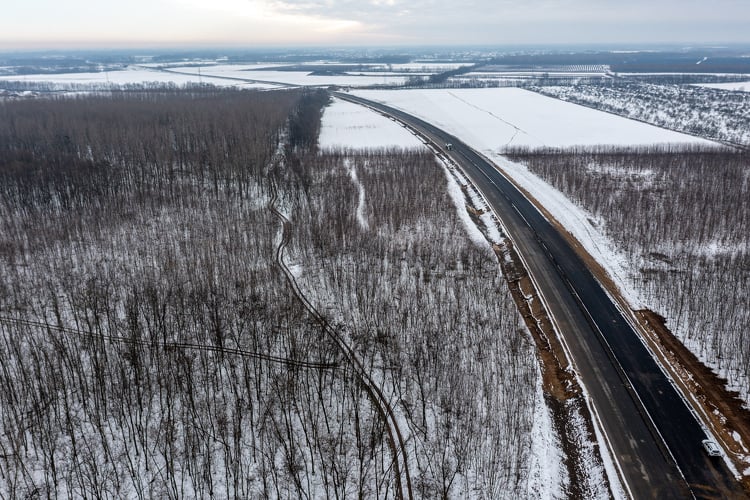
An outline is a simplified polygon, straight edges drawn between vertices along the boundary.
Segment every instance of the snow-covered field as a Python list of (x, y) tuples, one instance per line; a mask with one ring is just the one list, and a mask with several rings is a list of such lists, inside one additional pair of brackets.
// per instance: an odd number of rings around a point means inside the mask
[(333, 99), (332, 103), (325, 109), (322, 119), (321, 132), (319, 138), (319, 146), (324, 149), (353, 148), (414, 148), (425, 147), (423, 143), (399, 124), (365, 107), (337, 99)]
[(518, 88), (493, 88), (489, 89), (431, 89), (386, 91), (372, 90), (354, 91), (356, 95), (384, 103), (406, 111), (426, 120), (460, 137), (474, 148), (491, 155), (508, 146), (540, 146), (561, 147), (581, 145), (643, 145), (667, 143), (692, 143), (707, 142), (700, 139), (541, 95)]
[[(245, 88), (275, 88), (279, 86), (327, 86), (362, 87), (404, 84), (410, 78), (438, 73), (463, 66), (458, 63), (417, 62), (404, 64), (364, 64), (361, 71), (348, 71), (342, 74), (320, 75), (311, 74), (314, 70), (326, 65), (325, 61), (309, 63), (310, 71), (305, 71), (305, 64), (300, 65), (300, 71), (281, 71), (276, 69), (283, 64), (277, 63), (234, 64), (214, 64), (210, 61), (203, 61), (205, 65), (200, 66), (184, 63), (146, 63), (128, 66), (125, 70), (78, 73), (13, 75), (0, 75), (0, 80), (48, 83), (66, 85), (120, 85), (150, 83), (173, 83), (177, 85), (202, 82), (220, 86), (229, 86)], [(333, 72), (338, 71), (333, 63), (330, 68)]]
[[(250, 70), (234, 69), (231, 64), (226, 66), (200, 67), (200, 73), (205, 76), (212, 76), (212, 75), (277, 83), (288, 85), (324, 86), (332, 85), (345, 86), (395, 85), (404, 83), (409, 77), (390, 74), (383, 74), (382, 76), (360, 75), (354, 73), (342, 75), (313, 75), (306, 71), (280, 71), (272, 69), (254, 69)], [(194, 74), (198, 73), (198, 67), (174, 67), (174, 71)]]
[(750, 92), (750, 81), (745, 81), (741, 82), (717, 83), (695, 84), (701, 87), (718, 89), (722, 90), (737, 91)]
[(120, 85), (150, 83), (154, 82), (162, 84), (173, 83), (177, 85), (183, 85), (189, 83), (206, 83), (224, 87), (228, 86), (246, 88), (272, 88), (272, 85), (242, 82), (219, 78), (213, 78), (208, 75), (198, 75), (196, 68), (194, 74), (187, 75), (161, 71), (145, 67), (131, 66), (124, 70), (115, 71), (84, 73), (41, 74), (0, 76), (0, 80), (10, 81), (39, 82), (65, 85), (69, 84), (92, 85)]
[(188, 72), (198, 72), (196, 64), (201, 64), (201, 72), (211, 73), (212, 74), (226, 76), (236, 76), (237, 72), (260, 69), (269, 69), (281, 66), (281, 63), (265, 63), (243, 64), (221, 64), (214, 61), (190, 61), (191, 66), (186, 66), (187, 62), (173, 63), (148, 63), (140, 64), (139, 67), (150, 68), (156, 70), (163, 68), (170, 69), (193, 70)]
[(189, 83), (206, 83), (218, 86), (229, 87), (268, 89), (286, 85), (299, 86), (324, 86), (335, 85), (353, 87), (402, 84), (411, 76), (392, 72), (379, 74), (370, 72), (362, 75), (356, 73), (340, 75), (312, 75), (306, 71), (277, 71), (274, 64), (253, 64), (235, 65), (228, 64), (208, 66), (169, 66), (166, 71), (162, 71), (155, 65), (135, 65), (119, 71), (49, 74), (11, 75), (0, 76), (0, 80), (48, 83), (66, 85), (72, 84), (83, 85), (118, 85), (154, 83), (183, 85)]
[(694, 85), (656, 84), (625, 80), (613, 85), (584, 84), (534, 87), (534, 91), (547, 96), (662, 127), (724, 142), (745, 145), (750, 145), (750, 93), (728, 91)]

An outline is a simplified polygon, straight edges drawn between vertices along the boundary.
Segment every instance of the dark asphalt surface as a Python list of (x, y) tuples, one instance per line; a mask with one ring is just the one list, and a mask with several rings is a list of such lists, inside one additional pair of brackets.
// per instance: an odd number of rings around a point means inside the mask
[(623, 315), (569, 244), (532, 204), (488, 161), (455, 137), (417, 118), (387, 106), (341, 93), (335, 93), (338, 97), (375, 108), (398, 119), (439, 145), (452, 144), (452, 151), (443, 151), (459, 164), (498, 214), (543, 296), (568, 348), (614, 454), (632, 498), (748, 498), (721, 458), (710, 458), (703, 449), (701, 442), (705, 434), (700, 424)]

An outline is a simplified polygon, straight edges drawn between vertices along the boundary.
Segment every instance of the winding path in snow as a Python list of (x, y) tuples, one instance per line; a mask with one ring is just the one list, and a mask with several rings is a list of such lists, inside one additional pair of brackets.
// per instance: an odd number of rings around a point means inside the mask
[(282, 270), (293, 293), (308, 311), (318, 322), (325, 332), (336, 345), (343, 356), (353, 369), (373, 405), (377, 411), (386, 428), (388, 441), (392, 454), (394, 475), (396, 483), (396, 498), (400, 500), (413, 500), (413, 495), (406, 444), (397, 417), (390, 403), (357, 355), (335, 328), (330, 325), (305, 295), (296, 280), (295, 276), (284, 261), (284, 253), (291, 237), (291, 223), (285, 215), (276, 207), (277, 195), (276, 185), (272, 183), (271, 188), (272, 195), (269, 204), (269, 209), (282, 221), (282, 236), (276, 251), (276, 262)]

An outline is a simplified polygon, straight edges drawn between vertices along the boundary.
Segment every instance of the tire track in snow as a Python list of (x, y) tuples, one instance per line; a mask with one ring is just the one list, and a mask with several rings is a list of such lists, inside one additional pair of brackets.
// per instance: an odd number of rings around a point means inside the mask
[(523, 133), (529, 137), (538, 141), (543, 144), (544, 143), (521, 128), (497, 115), (488, 110), (482, 108), (456, 95), (454, 92), (448, 91), (449, 95), (459, 101), (469, 106), (487, 114), (488, 114), (497, 120), (513, 128), (515, 131), (511, 138), (505, 145), (505, 147), (509, 146), (515, 139), (519, 133)]

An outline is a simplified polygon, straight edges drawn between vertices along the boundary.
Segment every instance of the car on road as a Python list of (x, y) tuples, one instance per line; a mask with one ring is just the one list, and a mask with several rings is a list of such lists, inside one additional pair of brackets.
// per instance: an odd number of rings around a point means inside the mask
[(445, 145), (445, 149), (449, 151), (453, 150), (453, 146), (452, 143), (446, 143)]
[(704, 439), (702, 442), (704, 448), (709, 456), (715, 457), (722, 456), (722, 452), (721, 449), (716, 442), (711, 439)]

